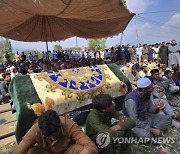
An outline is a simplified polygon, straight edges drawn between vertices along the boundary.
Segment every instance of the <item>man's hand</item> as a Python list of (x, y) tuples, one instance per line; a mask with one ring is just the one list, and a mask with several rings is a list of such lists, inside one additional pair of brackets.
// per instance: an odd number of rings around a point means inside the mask
[(158, 89), (163, 92), (165, 90), (163, 88), (157, 85), (153, 84), (153, 89), (157, 88)]
[(111, 129), (109, 130), (113, 131), (117, 131), (121, 129), (120, 125), (115, 125), (109, 128)]
[(160, 129), (155, 128), (151, 128), (150, 130), (152, 134), (159, 136), (163, 133), (162, 132)]
[(158, 109), (159, 109), (163, 107), (163, 104), (161, 100), (159, 100), (154, 107), (156, 111)]
[(123, 115), (124, 116), (120, 116), (119, 121), (119, 123), (122, 123), (126, 121), (127, 119), (127, 117)]
[(163, 92), (159, 92), (159, 97), (161, 97), (165, 94)]
[(90, 153), (87, 149), (83, 148), (83, 150), (78, 154), (90, 154)]
[(10, 96), (10, 94), (8, 93), (6, 93), (5, 96)]

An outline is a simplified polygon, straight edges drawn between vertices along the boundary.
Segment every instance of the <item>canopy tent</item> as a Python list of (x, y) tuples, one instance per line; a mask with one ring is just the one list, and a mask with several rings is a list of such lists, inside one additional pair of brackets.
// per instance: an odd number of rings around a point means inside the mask
[(16, 40), (29, 42), (44, 41), (52, 41), (63, 40), (70, 37), (76, 36), (84, 38), (99, 38), (111, 36), (118, 34), (124, 31), (127, 25), (134, 15), (134, 14), (129, 12), (125, 4), (125, 0), (0, 0), (0, 35), (8, 38)]

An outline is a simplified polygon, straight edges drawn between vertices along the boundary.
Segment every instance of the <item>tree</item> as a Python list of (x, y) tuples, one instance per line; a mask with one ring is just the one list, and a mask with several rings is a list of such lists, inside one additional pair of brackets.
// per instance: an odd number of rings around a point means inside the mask
[(100, 39), (88, 39), (88, 49), (93, 50), (93, 51), (101, 49), (105, 49), (106, 47), (105, 42), (106, 44), (106, 39), (104, 38)]
[(72, 47), (68, 48), (63, 49), (65, 50), (81, 50), (81, 48), (79, 47)]
[(6, 38), (1, 37), (0, 44), (0, 53), (1, 61), (5, 62), (4, 61), (4, 55), (5, 51), (9, 51), (8, 52), (10, 56), (10, 59), (13, 60), (14, 58), (14, 53), (13, 55), (12, 50), (11, 41)]
[(59, 45), (54, 45), (54, 50), (57, 51), (61, 51), (62, 49), (63, 48)]

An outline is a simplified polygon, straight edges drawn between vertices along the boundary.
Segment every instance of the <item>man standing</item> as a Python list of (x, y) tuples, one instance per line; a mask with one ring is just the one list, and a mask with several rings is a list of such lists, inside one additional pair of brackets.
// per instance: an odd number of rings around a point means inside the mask
[(65, 117), (60, 116), (59, 118), (58, 113), (52, 110), (48, 110), (41, 115), (38, 120), (38, 123), (34, 124), (30, 130), (25, 135), (20, 143), (17, 147), (13, 152), (13, 154), (20, 154), (24, 153), (31, 154), (61, 154), (59, 153), (68, 154), (97, 154), (97, 148), (96, 146), (89, 138), (81, 129), (76, 123)]
[(30, 52), (28, 56), (28, 60), (31, 62), (33, 60), (33, 56), (31, 52)]
[(154, 59), (158, 59), (159, 48), (159, 44), (157, 42), (152, 49), (154, 50)]
[(168, 47), (167, 47), (165, 42), (162, 42), (162, 46), (160, 47), (158, 55), (162, 63), (166, 64), (167, 67), (168, 65)]
[(168, 47), (169, 53), (169, 67), (172, 67), (173, 65), (177, 65), (175, 66), (180, 65), (180, 53), (179, 55), (180, 49), (180, 44), (177, 44), (175, 40), (172, 40), (172, 42), (170, 46)]
[(22, 52), (21, 58), (23, 62), (26, 62), (26, 56), (24, 52)]
[(141, 44), (139, 44), (139, 49), (137, 46), (136, 51), (136, 55), (138, 56), (137, 60), (138, 58), (140, 63), (142, 59), (142, 54), (143, 46), (142, 48)]
[(135, 136), (145, 138), (150, 138), (154, 136), (154, 135), (158, 136), (162, 135), (162, 131), (166, 130), (169, 125), (171, 124), (172, 120), (171, 116), (166, 115), (162, 115), (158, 114), (159, 110), (162, 106), (162, 102), (159, 102), (154, 106), (150, 100), (151, 93), (153, 88), (153, 86), (151, 82), (148, 78), (144, 77), (146, 78), (142, 78), (137, 81), (137, 89), (136, 89), (131, 92), (126, 96), (125, 101), (123, 105), (123, 113), (127, 116), (134, 120), (136, 123), (136, 125), (132, 130)]
[(142, 54), (142, 61), (147, 60), (148, 60), (148, 49), (147, 44), (145, 44), (143, 45)]
[(4, 57), (6, 62), (9, 63), (10, 61), (10, 56), (8, 52), (9, 51), (5, 51)]

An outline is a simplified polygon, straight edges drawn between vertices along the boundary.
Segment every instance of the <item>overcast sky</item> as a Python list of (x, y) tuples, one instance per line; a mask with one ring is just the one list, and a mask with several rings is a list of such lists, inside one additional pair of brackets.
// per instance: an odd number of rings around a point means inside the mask
[[(168, 42), (172, 40), (172, 39), (176, 39), (179, 43), (180, 41), (180, 0), (126, 0), (127, 5), (130, 11), (134, 12), (135, 13), (145, 13), (143, 14), (139, 14), (137, 18), (139, 37), (139, 42), (143, 44), (143, 43), (147, 43), (147, 44), (165, 41)], [(19, 51), (32, 49), (42, 51), (42, 50), (46, 50), (45, 43), (43, 42), (29, 43), (25, 42), (15, 41), (11, 40), (12, 44), (13, 51), (19, 50)], [(134, 17), (129, 24), (124, 32), (123, 38), (122, 40), (122, 44), (137, 44), (136, 34), (135, 17)], [(49, 49), (53, 51), (53, 47), (55, 44), (59, 44), (64, 48), (71, 47), (75, 47), (76, 45), (76, 41), (75, 37), (68, 39), (64, 41), (48, 43), (49, 45)], [(111, 38), (108, 38), (106, 43), (107, 47), (110, 47), (115, 45), (120, 44), (121, 33), (119, 36), (115, 36)], [(87, 45), (87, 40), (82, 38), (78, 38), (78, 47), (88, 46)], [(159, 12), (161, 11), (168, 11), (166, 12)], [(158, 12), (160, 13), (155, 13)]]

